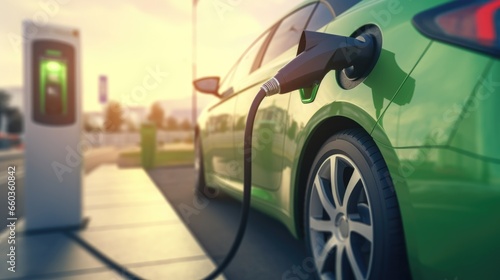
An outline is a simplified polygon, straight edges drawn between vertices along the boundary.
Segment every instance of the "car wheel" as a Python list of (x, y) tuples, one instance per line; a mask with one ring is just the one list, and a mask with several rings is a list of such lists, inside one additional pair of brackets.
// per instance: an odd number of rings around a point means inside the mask
[(380, 152), (372, 139), (363, 129), (345, 130), (330, 138), (322, 147), (316, 157), (309, 175), (306, 194), (304, 224), (306, 243), (310, 256), (314, 259), (316, 276), (321, 279), (408, 279), (406, 256), (401, 221), (397, 200), (387, 167)]
[(205, 173), (203, 157), (203, 152), (201, 143), (201, 139), (197, 136), (195, 143), (195, 157), (194, 161), (195, 183), (195, 194), (201, 196), (209, 198), (212, 198), (218, 195), (218, 190), (213, 188), (208, 187), (205, 180)]

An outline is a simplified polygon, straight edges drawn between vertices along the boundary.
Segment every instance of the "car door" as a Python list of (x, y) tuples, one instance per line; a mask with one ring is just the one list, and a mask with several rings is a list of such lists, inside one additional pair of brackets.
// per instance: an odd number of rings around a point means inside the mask
[(208, 117), (206, 120), (206, 139), (204, 143), (203, 148), (205, 159), (205, 170), (207, 174), (222, 176), (227, 176), (227, 163), (234, 159), (232, 147), (234, 145), (232, 136), (233, 124), (233, 116), (235, 104), (235, 99), (231, 98), (233, 89), (230, 83), (234, 75), (237, 64), (236, 63), (221, 82), (219, 89), (222, 98), (214, 105), (208, 109)]
[[(245, 122), (250, 105), (262, 84), (275, 75), (280, 68), (296, 55), (296, 50), (301, 34), (317, 4), (312, 3), (293, 12), (276, 24), (270, 38), (261, 50), (252, 66), (239, 70), (246, 71), (241, 74), (247, 76), (235, 88), (237, 97), (235, 113), (234, 139), (236, 162), (243, 164), (243, 145)], [(283, 161), (283, 147), (286, 131), (288, 103), (291, 95), (278, 95), (264, 99), (256, 116), (254, 127), (253, 154), (252, 164), (253, 172), (252, 180), (254, 188), (253, 193), (265, 199), (273, 200), (260, 190), (278, 190), (281, 184)], [(243, 179), (242, 167), (237, 173), (236, 187), (241, 190)]]
[(244, 53), (236, 63), (222, 82), (220, 87), (222, 97), (220, 101), (209, 109), (209, 114), (206, 125), (208, 134), (206, 146), (204, 152), (208, 160), (206, 161), (207, 167), (205, 167), (207, 173), (211, 173), (215, 185), (225, 185), (237, 176), (236, 172), (240, 163), (235, 161), (235, 144), (233, 135), (234, 129), (234, 125), (239, 122), (235, 117), (235, 109), (236, 99), (235, 88), (245, 77), (243, 69), (251, 66), (255, 60), (255, 58), (268, 36), (270, 31), (268, 30), (261, 35), (257, 39)]

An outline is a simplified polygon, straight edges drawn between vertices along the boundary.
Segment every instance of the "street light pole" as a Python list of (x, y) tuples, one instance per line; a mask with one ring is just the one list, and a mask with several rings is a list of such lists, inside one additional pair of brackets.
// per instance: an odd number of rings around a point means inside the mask
[[(197, 22), (196, 20), (197, 16), (196, 12), (197, 8), (197, 4), (198, 0), (193, 0), (192, 13), (192, 80), (194, 81), (196, 78), (196, 40), (197, 34), (196, 30)], [(195, 127), (197, 119), (197, 101), (196, 90), (193, 86), (192, 93), (192, 122), (193, 128)]]

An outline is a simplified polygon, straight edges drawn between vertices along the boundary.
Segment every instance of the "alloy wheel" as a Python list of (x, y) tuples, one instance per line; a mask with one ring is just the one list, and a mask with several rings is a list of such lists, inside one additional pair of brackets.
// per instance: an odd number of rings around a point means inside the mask
[(351, 159), (341, 154), (334, 154), (325, 159), (315, 174), (311, 193), (309, 199), (309, 222), (310, 244), (318, 273), (322, 279), (368, 279), (373, 259), (373, 224), (372, 211), (365, 183), (361, 172)]

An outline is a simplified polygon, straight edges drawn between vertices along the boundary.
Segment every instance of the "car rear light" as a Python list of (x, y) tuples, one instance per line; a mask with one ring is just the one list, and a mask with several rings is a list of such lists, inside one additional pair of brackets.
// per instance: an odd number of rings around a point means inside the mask
[(492, 55), (496, 57), (500, 57), (500, 0), (494, 0), (492, 1), (455, 1), (427, 10), (416, 15), (413, 19), (413, 24), (422, 34), (436, 40), (449, 43)]

